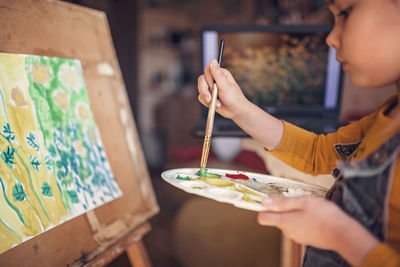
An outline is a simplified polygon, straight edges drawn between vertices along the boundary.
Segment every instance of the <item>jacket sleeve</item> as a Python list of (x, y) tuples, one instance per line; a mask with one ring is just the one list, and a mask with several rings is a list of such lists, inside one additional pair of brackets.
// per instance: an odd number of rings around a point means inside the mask
[(388, 245), (383, 243), (380, 243), (368, 254), (364, 261), (362, 266), (365, 267), (399, 267), (400, 265), (400, 255)]
[(284, 133), (279, 145), (273, 150), (268, 152), (275, 157), (281, 160), (291, 166), (303, 172), (314, 175), (331, 173), (336, 166), (336, 160), (345, 160), (348, 156), (339, 149), (344, 149), (356, 146), (362, 139), (368, 129), (376, 118), (378, 111), (376, 111), (356, 122), (340, 128), (334, 133), (318, 135), (284, 121)]

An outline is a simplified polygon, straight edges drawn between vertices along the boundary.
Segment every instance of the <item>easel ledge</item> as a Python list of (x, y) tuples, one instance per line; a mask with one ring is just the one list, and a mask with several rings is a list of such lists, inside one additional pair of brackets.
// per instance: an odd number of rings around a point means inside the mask
[(72, 267), (83, 266), (88, 267), (103, 266), (109, 263), (125, 252), (126, 252), (129, 258), (130, 263), (135, 267), (147, 267), (151, 265), (149, 258), (143, 244), (141, 240), (143, 236), (151, 231), (151, 226), (149, 223), (145, 223), (129, 233), (115, 244), (110, 247), (106, 248), (99, 247), (98, 249), (88, 254), (83, 256), (78, 260), (71, 265)]

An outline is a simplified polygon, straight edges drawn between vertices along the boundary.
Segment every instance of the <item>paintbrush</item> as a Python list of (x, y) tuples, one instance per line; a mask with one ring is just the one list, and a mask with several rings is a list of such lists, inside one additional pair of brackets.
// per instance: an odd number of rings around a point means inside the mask
[[(212, 96), (211, 101), (209, 105), (209, 108), (207, 120), (204, 140), (202, 153), (200, 165), (200, 176), (206, 177), (206, 167), (208, 159), (211, 142), (215, 113), (216, 102), (218, 93), (218, 88), (214, 80), (212, 88)], [(224, 40), (222, 39), (220, 43), (219, 53), (218, 58), (218, 63), (221, 67), (224, 45)]]

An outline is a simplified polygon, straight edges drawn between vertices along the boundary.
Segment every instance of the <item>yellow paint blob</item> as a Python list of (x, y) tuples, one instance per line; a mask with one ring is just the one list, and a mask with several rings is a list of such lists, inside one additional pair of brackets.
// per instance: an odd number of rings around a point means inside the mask
[(41, 84), (43, 85), (47, 85), (51, 77), (50, 75), (50, 71), (48, 67), (44, 65), (40, 64), (33, 64), (32, 67), (31, 74), (35, 83)]
[(21, 90), (17, 87), (16, 87), (11, 90), (11, 98), (16, 106), (23, 107), (27, 105), (27, 102)]
[(69, 106), (69, 102), (68, 95), (61, 89), (59, 89), (53, 93), (53, 98), (55, 102), (58, 106), (64, 110), (67, 110)]
[(257, 201), (251, 198), (250, 195), (254, 195), (253, 196), (262, 198), (263, 196), (262, 195), (255, 192), (242, 186), (243, 187), (239, 187), (235, 186), (235, 183), (221, 179), (222, 178), (211, 178), (201, 177), (201, 176), (196, 179), (203, 181), (208, 184), (219, 187), (227, 187), (232, 190), (243, 193), (243, 195), (242, 200), (250, 202), (257, 202)]
[(82, 120), (87, 120), (89, 117), (89, 113), (88, 109), (84, 106), (82, 105), (78, 105), (77, 110), (78, 117)]
[(250, 202), (257, 202), (255, 200), (251, 198), (249, 194), (244, 194), (242, 198), (242, 200)]
[(206, 183), (214, 186), (223, 187), (229, 186), (233, 185), (233, 183), (222, 179), (220, 178), (212, 178), (200, 177), (197, 179), (205, 182), (207, 182)]

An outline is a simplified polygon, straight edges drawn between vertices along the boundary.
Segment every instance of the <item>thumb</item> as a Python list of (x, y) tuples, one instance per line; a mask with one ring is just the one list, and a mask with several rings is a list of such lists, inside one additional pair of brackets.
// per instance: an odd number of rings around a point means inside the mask
[(229, 78), (226, 71), (222, 68), (219, 66), (218, 62), (214, 59), (215, 60), (211, 61), (210, 68), (211, 66), (210, 70), (213, 77), (218, 86), (218, 88), (225, 88), (229, 87), (229, 82), (230, 84)]

